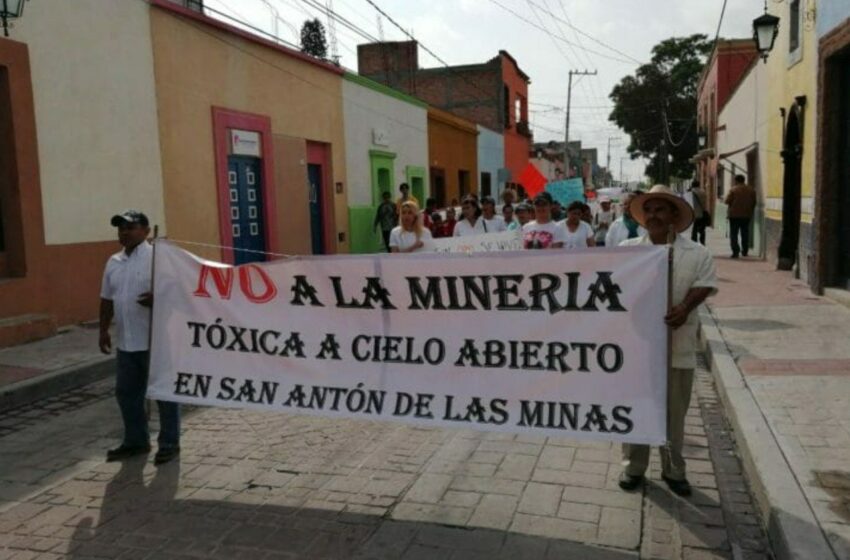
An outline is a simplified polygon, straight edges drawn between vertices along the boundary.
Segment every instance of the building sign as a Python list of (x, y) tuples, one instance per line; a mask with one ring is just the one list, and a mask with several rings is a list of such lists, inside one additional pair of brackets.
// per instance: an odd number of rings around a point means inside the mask
[(447, 427), (660, 445), (666, 441), (667, 329), (664, 322), (667, 305), (668, 250), (658, 246), (615, 248), (604, 251), (523, 251), (502, 253), (373, 255), (287, 259), (234, 267), (201, 259), (164, 240), (156, 241), (152, 342), (148, 398), (203, 405), (242, 408), (340, 418), (397, 421), (431, 427)]
[(373, 144), (377, 146), (388, 147), (390, 143), (389, 134), (386, 130), (377, 128), (372, 130), (372, 138)]
[(231, 155), (241, 155), (257, 157), (261, 157), (261, 141), (259, 132), (234, 129), (230, 129), (231, 145)]

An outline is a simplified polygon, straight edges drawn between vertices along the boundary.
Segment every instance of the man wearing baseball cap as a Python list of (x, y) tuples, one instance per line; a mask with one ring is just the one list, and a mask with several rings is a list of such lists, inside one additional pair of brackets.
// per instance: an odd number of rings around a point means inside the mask
[[(696, 358), (695, 354), (698, 322), (696, 308), (709, 296), (717, 291), (715, 268), (711, 254), (705, 247), (680, 235), (693, 223), (694, 215), (689, 204), (664, 185), (656, 185), (647, 193), (635, 197), (630, 201), (629, 210), (634, 219), (646, 229), (646, 235), (624, 241), (619, 246), (658, 245), (669, 245), (673, 247), (672, 306), (665, 317), (666, 326), (673, 329), (672, 344), (672, 362), (667, 375), (667, 421), (668, 443), (660, 449), (663, 479), (674, 493), (681, 496), (690, 496), (691, 489), (686, 477), (686, 465), (682, 454), (685, 418), (690, 402)], [(646, 445), (623, 444), (623, 470), (618, 485), (625, 490), (635, 490), (642, 482), (649, 462), (650, 448)]]
[[(117, 365), (116, 394), (124, 426), (124, 437), (120, 446), (107, 452), (107, 462), (116, 461), (147, 453), (151, 450), (145, 404), (148, 374), (149, 344), (152, 298), (151, 290), (153, 249), (147, 238), (150, 232), (149, 221), (144, 213), (134, 210), (127, 210), (112, 217), (110, 223), (117, 228), (119, 244), (124, 248), (110, 258), (106, 265), (102, 282), (100, 312), (100, 350), (107, 355), (113, 346), (108, 327), (115, 318), (115, 341)], [(157, 465), (168, 462), (179, 455), (179, 409), (177, 403), (157, 401), (160, 419), (159, 447), (154, 461)]]

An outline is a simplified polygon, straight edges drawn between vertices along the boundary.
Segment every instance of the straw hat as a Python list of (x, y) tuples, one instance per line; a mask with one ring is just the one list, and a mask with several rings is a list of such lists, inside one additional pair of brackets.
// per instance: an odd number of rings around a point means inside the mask
[(694, 212), (690, 205), (667, 186), (658, 184), (654, 186), (647, 192), (632, 198), (629, 204), (629, 208), (631, 215), (641, 226), (646, 227), (646, 217), (644, 211), (644, 204), (651, 199), (661, 199), (670, 202), (678, 211), (678, 215), (676, 220), (673, 225), (675, 230), (680, 233), (684, 231), (691, 225), (694, 220)]

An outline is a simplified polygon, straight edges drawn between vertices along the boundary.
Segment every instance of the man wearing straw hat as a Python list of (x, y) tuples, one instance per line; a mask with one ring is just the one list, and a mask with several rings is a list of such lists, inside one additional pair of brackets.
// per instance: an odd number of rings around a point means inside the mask
[[(712, 256), (705, 247), (680, 235), (695, 220), (691, 206), (664, 185), (656, 185), (647, 193), (630, 200), (629, 211), (636, 221), (647, 230), (645, 235), (622, 242), (619, 246), (656, 245), (670, 245), (673, 250), (671, 302), (665, 321), (672, 330), (672, 358), (667, 375), (667, 444), (660, 448), (663, 479), (674, 493), (681, 496), (690, 496), (691, 489), (686, 477), (685, 461), (682, 455), (685, 417), (689, 406), (696, 360), (695, 356), (698, 321), (696, 309), (710, 295), (716, 292), (716, 276)], [(650, 448), (646, 445), (623, 444), (623, 470), (618, 485), (625, 490), (635, 490), (642, 482), (649, 462)]]
[[(145, 402), (148, 375), (149, 347), (152, 297), (151, 291), (153, 248), (147, 240), (150, 230), (148, 218), (143, 212), (128, 210), (111, 218), (111, 225), (117, 228), (119, 241), (123, 249), (109, 258), (104, 272), (101, 291), (99, 347), (104, 354), (110, 353), (112, 346), (109, 328), (114, 316), (117, 371), (115, 392), (124, 425), (124, 437), (121, 445), (107, 452), (107, 462), (123, 460), (134, 456), (147, 454), (151, 451)], [(178, 403), (157, 401), (160, 421), (159, 446), (154, 461), (157, 465), (170, 461), (179, 455), (179, 438), (180, 432)]]

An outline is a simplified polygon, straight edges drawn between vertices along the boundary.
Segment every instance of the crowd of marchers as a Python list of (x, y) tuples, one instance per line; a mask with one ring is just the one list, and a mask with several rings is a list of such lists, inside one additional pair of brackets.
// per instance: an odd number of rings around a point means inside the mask
[(410, 192), (408, 185), (403, 183), (400, 187), (400, 196), (394, 201), (389, 192), (383, 193), (383, 200), (376, 213), (373, 226), (382, 233), (386, 251), (392, 253), (426, 252), (434, 248), (430, 240), (447, 237), (461, 237), (513, 231), (519, 231), (525, 249), (572, 249), (603, 246), (615, 246), (628, 239), (637, 238), (646, 232), (632, 216), (628, 204), (637, 193), (625, 193), (618, 211), (610, 198), (601, 196), (592, 206), (582, 201), (574, 201), (565, 207), (546, 190), (529, 199), (512, 188), (504, 189), (499, 206), (493, 197), (485, 196), (480, 198), (474, 194), (467, 195), (460, 201), (454, 200), (446, 209), (438, 209), (436, 199), (428, 198), (424, 209), (420, 209), (419, 202)]

